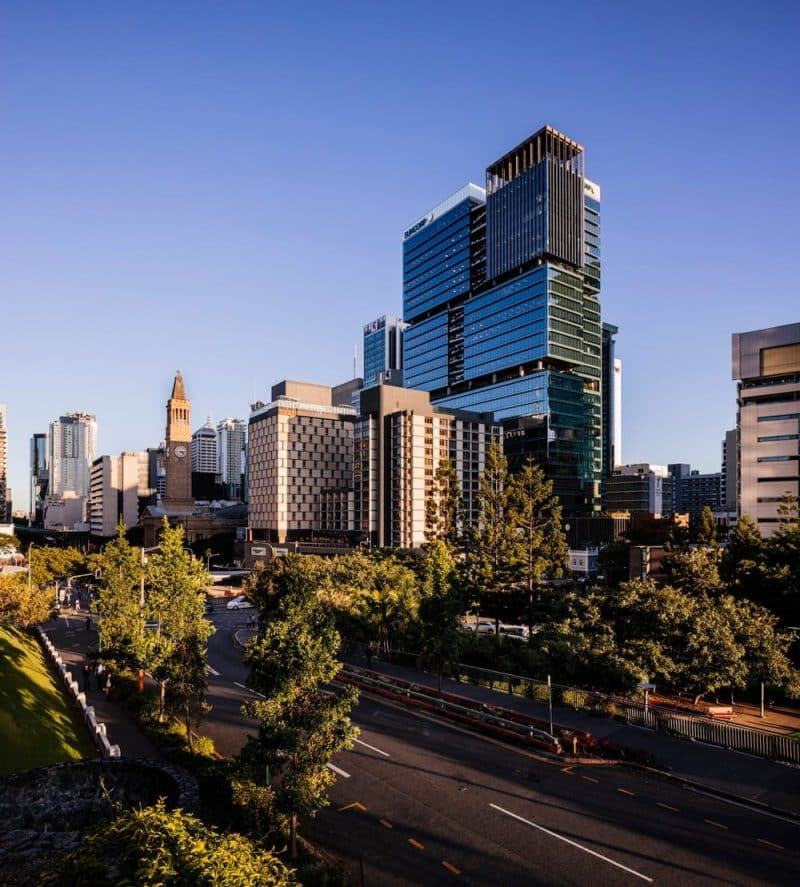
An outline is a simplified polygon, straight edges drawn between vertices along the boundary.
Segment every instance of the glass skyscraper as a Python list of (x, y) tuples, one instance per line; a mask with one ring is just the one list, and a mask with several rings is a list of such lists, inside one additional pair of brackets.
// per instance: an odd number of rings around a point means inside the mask
[(402, 359), (403, 337), (407, 324), (397, 317), (386, 315), (370, 323), (364, 325), (363, 336), (363, 384), (365, 388), (382, 383), (402, 386)]
[(411, 324), (405, 335), (404, 360), (405, 386), (430, 390), (432, 402), (450, 408), (493, 413), (505, 430), (505, 450), (514, 469), (531, 454), (543, 465), (568, 514), (598, 510), (602, 452), (600, 280), (599, 187), (583, 177), (583, 147), (549, 127), (545, 127), (486, 169), (486, 190), (470, 183), (407, 229), (403, 242), (404, 318)]

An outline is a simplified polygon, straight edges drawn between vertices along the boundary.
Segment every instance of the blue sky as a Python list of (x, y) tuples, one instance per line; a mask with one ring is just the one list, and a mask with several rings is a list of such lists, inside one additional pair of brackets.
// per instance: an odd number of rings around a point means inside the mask
[(731, 332), (800, 321), (795, 235), (800, 180), (794, 161), (798, 139), (798, 5), (791, 3), (530, 3), (506, 7), (483, 3), (332, 4), (63, 2), (4, 2), (0, 14), (0, 267), (4, 328), (0, 401), (8, 405), (10, 476), (16, 508), (27, 508), (28, 439), (62, 412), (81, 410), (97, 414), (101, 454), (155, 445), (163, 438), (165, 404), (175, 369), (183, 370), (197, 428), (208, 415), (245, 417), (253, 397), (267, 400), (271, 384), (285, 377), (334, 384), (352, 376), (352, 352), (363, 323), (385, 313), (401, 313), (401, 236), (409, 224), (469, 180), (482, 184), (485, 166), (547, 122), (585, 145), (587, 175), (603, 186), (603, 317), (619, 326), (618, 351), (624, 362), (624, 461), (689, 462), (704, 470), (718, 470), (722, 432), (735, 424), (735, 388), (729, 377)]

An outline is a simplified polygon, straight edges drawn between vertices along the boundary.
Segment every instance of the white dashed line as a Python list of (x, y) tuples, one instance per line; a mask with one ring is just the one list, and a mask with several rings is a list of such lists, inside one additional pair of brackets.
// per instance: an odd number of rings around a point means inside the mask
[(386, 757), (391, 757), (391, 755), (359, 739), (355, 739), (354, 742), (365, 747), (382, 755)]
[(350, 778), (351, 774), (348, 773), (334, 765), (332, 763), (328, 763), (327, 766), (328, 768), (337, 774), (345, 778)]

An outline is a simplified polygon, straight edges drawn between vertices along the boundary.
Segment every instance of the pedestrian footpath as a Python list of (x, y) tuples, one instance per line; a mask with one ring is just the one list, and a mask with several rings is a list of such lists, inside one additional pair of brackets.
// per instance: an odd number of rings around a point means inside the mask
[(98, 643), (94, 617), (87, 617), (86, 611), (63, 610), (57, 617), (44, 624), (43, 628), (87, 698), (87, 705), (94, 706), (97, 721), (105, 723), (109, 742), (119, 745), (123, 757), (138, 758), (162, 761), (166, 758), (151, 741), (116, 703), (108, 699), (103, 688), (108, 675), (97, 676), (95, 671), (85, 675), (83, 667), (88, 662), (87, 651)]
[[(659, 769), (666, 770), (669, 774), (700, 786), (784, 811), (800, 815), (800, 768), (697, 742), (670, 737), (642, 727), (620, 723), (609, 718), (589, 714), (559, 705), (553, 705), (553, 720), (555, 725), (588, 732), (600, 739), (605, 739), (632, 750), (646, 752), (657, 761)], [(450, 679), (444, 679), (443, 690), (483, 703), (524, 713), (544, 721), (549, 719), (548, 704)], [(378, 660), (370, 664), (373, 671), (426, 686), (435, 691), (439, 683), (436, 676), (412, 668)], [(367, 667), (364, 658), (347, 656), (344, 661), (362, 668)]]

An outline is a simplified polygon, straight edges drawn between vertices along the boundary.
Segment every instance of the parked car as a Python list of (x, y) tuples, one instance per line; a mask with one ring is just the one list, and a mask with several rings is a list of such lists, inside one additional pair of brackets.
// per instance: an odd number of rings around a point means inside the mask
[(470, 622), (466, 620), (462, 621), (462, 630), (475, 632), (479, 635), (494, 635), (496, 627), (494, 620), (485, 619), (481, 619), (476, 622), (473, 618)]
[(252, 608), (253, 604), (243, 595), (240, 595), (227, 602), (226, 608), (229, 610), (235, 610)]
[(499, 634), (515, 639), (522, 640), (526, 640), (529, 638), (530, 634), (528, 627), (524, 625), (514, 625), (501, 623), (499, 627)]

